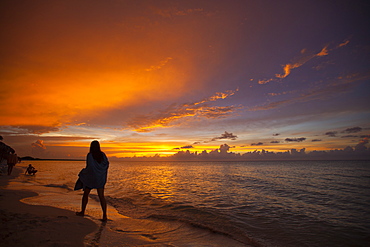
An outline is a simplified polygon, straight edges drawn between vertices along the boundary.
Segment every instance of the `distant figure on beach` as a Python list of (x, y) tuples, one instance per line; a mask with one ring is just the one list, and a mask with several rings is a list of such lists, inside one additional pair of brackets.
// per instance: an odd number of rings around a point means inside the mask
[(84, 193), (82, 199), (81, 211), (75, 214), (79, 216), (84, 216), (86, 207), (91, 189), (97, 189), (98, 194), (103, 214), (102, 220), (105, 221), (107, 220), (107, 208), (106, 201), (104, 195), (104, 187), (106, 183), (109, 164), (109, 162), (104, 152), (101, 151), (99, 142), (95, 140), (91, 142), (90, 151), (87, 155), (86, 162), (86, 167), (79, 172), (79, 178), (76, 183), (74, 190), (83, 189)]
[(8, 171), (8, 175), (11, 175), (13, 168), (16, 164), (17, 162), (18, 164), (18, 156), (14, 153), (10, 153), (9, 155), (8, 153), (7, 159)]
[(33, 167), (30, 163), (25, 172), (26, 175), (28, 173), (29, 175), (33, 175), (38, 171), (34, 168), (36, 167)]
[(0, 136), (0, 163), (4, 160), (2, 159), (7, 159), (8, 155), (12, 153), (15, 153), (15, 150), (9, 146), (4, 143), (3, 142), (3, 138), (4, 137)]

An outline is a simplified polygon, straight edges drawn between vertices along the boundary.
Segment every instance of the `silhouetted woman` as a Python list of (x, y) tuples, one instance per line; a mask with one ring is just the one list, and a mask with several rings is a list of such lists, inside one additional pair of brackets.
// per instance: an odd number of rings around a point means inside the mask
[(109, 164), (109, 162), (105, 154), (101, 151), (99, 142), (95, 140), (91, 142), (90, 151), (87, 156), (86, 161), (86, 168), (82, 169), (79, 174), (79, 178), (76, 183), (75, 190), (82, 189), (82, 187), (84, 191), (82, 201), (81, 211), (75, 214), (79, 216), (84, 216), (86, 207), (91, 189), (97, 189), (98, 194), (103, 213), (103, 217), (102, 220), (105, 221), (107, 220), (107, 206), (106, 201), (104, 195), (104, 187), (106, 183)]

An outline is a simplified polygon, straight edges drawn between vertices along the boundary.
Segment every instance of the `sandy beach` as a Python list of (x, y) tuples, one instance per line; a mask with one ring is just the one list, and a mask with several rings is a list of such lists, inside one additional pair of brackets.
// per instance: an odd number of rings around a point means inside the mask
[(72, 211), (47, 206), (35, 205), (30, 205), (20, 202), (21, 199), (36, 196), (37, 193), (25, 190), (12, 190), (7, 188), (8, 182), (18, 176), (23, 170), (17, 167), (11, 176), (4, 175), (0, 176), (0, 214), (1, 218), (0, 233), (0, 246), (84, 246), (85, 236), (95, 231), (98, 227), (94, 222), (86, 218), (76, 217)]
[(85, 217), (76, 216), (75, 212), (79, 210), (82, 191), (67, 191), (63, 188), (53, 188), (27, 184), (27, 179), (38, 179), (23, 174), (26, 167), (18, 164), (10, 177), (4, 174), (0, 175), (0, 213), (1, 217), (0, 236), (0, 246), (236, 246), (247, 246), (224, 235), (177, 221), (142, 219), (135, 219), (119, 214), (114, 207), (108, 204), (108, 222), (100, 222), (101, 210), (98, 201), (94, 200), (97, 195), (91, 195)]

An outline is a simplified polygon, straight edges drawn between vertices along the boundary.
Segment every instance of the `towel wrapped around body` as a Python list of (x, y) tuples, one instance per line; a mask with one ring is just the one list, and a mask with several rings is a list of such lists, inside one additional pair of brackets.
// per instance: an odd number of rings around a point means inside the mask
[(90, 189), (104, 188), (105, 185), (107, 180), (107, 173), (109, 165), (109, 162), (105, 154), (103, 152), (103, 159), (100, 163), (96, 161), (93, 157), (91, 153), (88, 153), (86, 160), (86, 167), (81, 170), (79, 174), (79, 178), (76, 183), (74, 190), (78, 190), (86, 187)]

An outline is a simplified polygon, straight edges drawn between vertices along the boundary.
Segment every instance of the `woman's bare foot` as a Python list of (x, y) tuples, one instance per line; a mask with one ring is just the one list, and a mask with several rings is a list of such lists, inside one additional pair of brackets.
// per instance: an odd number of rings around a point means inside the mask
[(84, 213), (82, 212), (76, 212), (76, 215), (79, 216), (84, 216)]
[(107, 221), (108, 221), (108, 219), (106, 215), (103, 215), (103, 218), (100, 220), (104, 222)]

